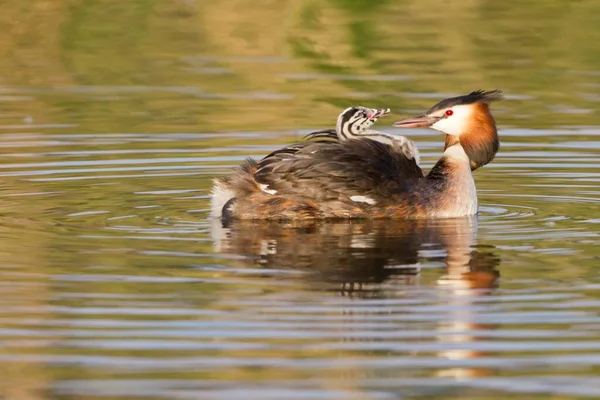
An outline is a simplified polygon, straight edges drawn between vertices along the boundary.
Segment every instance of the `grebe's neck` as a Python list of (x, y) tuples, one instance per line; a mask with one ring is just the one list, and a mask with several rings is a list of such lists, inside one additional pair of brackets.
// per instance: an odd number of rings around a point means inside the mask
[(432, 209), (431, 216), (440, 217), (456, 217), (468, 215), (473, 215), (477, 213), (478, 205), (476, 189), (471, 170), (471, 161), (465, 150), (461, 145), (457, 143), (446, 148), (442, 156), (429, 173), (424, 181), (424, 186), (422, 189), (430, 200), (429, 204)]
[(431, 170), (427, 176), (428, 179), (447, 179), (449, 176), (458, 174), (466, 174), (464, 170), (466, 166), (469, 170), (467, 175), (471, 176), (470, 164), (470, 160), (465, 150), (460, 143), (456, 142), (452, 145), (448, 145), (448, 140), (443, 154)]
[(341, 141), (347, 140), (350, 138), (346, 136), (348, 135), (352, 135), (350, 131), (344, 128), (344, 122), (342, 116), (340, 116), (337, 121), (335, 130), (338, 138)]
[(351, 126), (344, 124), (343, 118), (339, 118), (336, 125), (336, 135), (340, 141), (355, 139), (367, 138), (391, 145), (394, 141), (394, 136), (387, 134), (374, 130), (370, 129), (366, 129), (362, 131), (358, 132), (354, 132)]

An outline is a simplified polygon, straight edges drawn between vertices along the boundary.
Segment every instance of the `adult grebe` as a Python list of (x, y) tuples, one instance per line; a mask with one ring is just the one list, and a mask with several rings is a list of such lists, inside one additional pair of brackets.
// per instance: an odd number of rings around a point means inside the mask
[(258, 162), (248, 159), (233, 175), (214, 181), (212, 215), (229, 219), (272, 219), (383, 218), (449, 218), (476, 214), (478, 209), (476, 190), (471, 171), (489, 163), (497, 153), (499, 145), (496, 125), (489, 108), (491, 102), (502, 99), (501, 90), (483, 91), (479, 90), (466, 95), (442, 100), (422, 115), (396, 122), (393, 126), (406, 128), (430, 127), (446, 134), (446, 146), (442, 156), (426, 177), (414, 158), (409, 158), (396, 142), (384, 143), (366, 138), (334, 141), (311, 141), (292, 145), (273, 152)]

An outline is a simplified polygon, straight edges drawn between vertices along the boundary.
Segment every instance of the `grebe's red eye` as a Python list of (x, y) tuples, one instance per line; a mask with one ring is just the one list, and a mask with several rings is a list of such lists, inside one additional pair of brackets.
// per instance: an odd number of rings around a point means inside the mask
[(446, 116), (450, 116), (453, 115), (453, 111), (449, 109), (450, 110), (446, 110), (445, 113)]

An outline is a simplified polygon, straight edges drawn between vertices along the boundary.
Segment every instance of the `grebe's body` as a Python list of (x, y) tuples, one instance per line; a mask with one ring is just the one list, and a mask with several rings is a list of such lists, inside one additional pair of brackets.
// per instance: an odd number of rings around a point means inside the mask
[(230, 219), (276, 219), (377, 218), (447, 218), (477, 214), (477, 195), (471, 171), (490, 162), (498, 151), (498, 140), (496, 126), (489, 109), (489, 102), (501, 99), (501, 91), (477, 91), (470, 94), (441, 101), (423, 115), (396, 122), (394, 126), (407, 128), (428, 126), (446, 133), (446, 147), (442, 156), (428, 174), (424, 175), (414, 156), (395, 140), (384, 141), (367, 138), (339, 138), (340, 124), (336, 129), (339, 140), (314, 140), (292, 145), (276, 151), (259, 161), (247, 160), (232, 176), (217, 179), (213, 191), (212, 216)]

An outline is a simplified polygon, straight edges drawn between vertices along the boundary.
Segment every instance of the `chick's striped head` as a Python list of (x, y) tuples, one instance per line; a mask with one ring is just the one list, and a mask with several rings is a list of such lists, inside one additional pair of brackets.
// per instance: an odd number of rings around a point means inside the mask
[(346, 109), (339, 115), (337, 123), (337, 132), (344, 138), (349, 138), (357, 136), (371, 128), (378, 119), (390, 112), (390, 109), (373, 109), (360, 106), (354, 106)]

